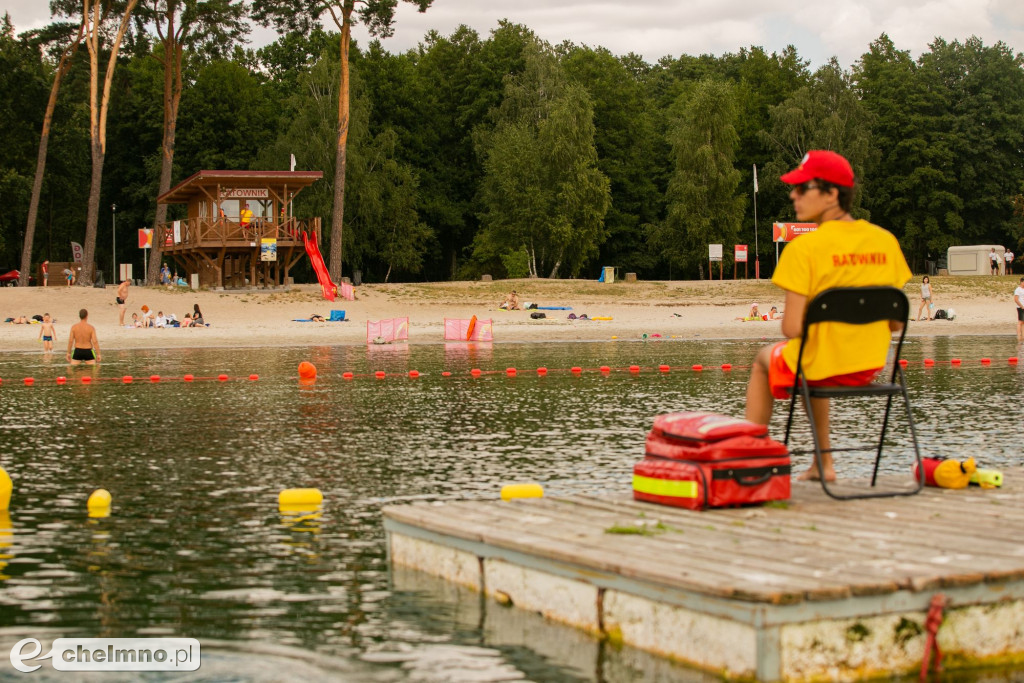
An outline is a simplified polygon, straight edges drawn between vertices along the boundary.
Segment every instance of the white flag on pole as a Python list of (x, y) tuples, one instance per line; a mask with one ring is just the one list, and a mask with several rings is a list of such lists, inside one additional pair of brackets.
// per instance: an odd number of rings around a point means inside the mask
[(295, 171), (296, 161), (294, 154), (290, 154), (290, 171)]
[(753, 166), (753, 177), (754, 193), (756, 194), (758, 191), (758, 185), (757, 172), (756, 163)]

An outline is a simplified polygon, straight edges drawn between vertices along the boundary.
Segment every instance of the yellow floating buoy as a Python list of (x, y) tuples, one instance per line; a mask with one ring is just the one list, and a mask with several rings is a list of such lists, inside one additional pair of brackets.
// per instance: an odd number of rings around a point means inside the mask
[(13, 488), (13, 483), (7, 472), (0, 466), (0, 511), (8, 510)]
[(87, 501), (87, 508), (90, 517), (105, 517), (109, 516), (112, 497), (109, 491), (101, 488), (94, 491), (89, 497)]
[(307, 510), (321, 505), (323, 500), (323, 494), (319, 489), (313, 488), (296, 488), (282, 490), (279, 494), (279, 506), (282, 510), (295, 511), (300, 509)]
[(521, 498), (542, 498), (544, 495), (543, 487), (539, 484), (533, 483), (520, 483), (506, 485), (501, 488), (501, 500), (506, 501)]

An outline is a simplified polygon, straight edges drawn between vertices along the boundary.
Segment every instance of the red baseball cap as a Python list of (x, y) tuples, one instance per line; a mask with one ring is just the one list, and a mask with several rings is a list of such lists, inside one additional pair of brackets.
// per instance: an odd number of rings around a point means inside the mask
[(781, 176), (780, 180), (785, 183), (794, 185), (803, 183), (817, 178), (836, 185), (850, 187), (854, 186), (854, 173), (851, 165), (844, 157), (832, 151), (826, 150), (811, 150), (806, 153), (797, 168)]

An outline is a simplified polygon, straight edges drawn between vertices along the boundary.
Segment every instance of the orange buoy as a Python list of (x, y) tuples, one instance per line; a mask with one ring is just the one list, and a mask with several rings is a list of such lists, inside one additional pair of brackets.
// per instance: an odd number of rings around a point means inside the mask
[(668, 373), (670, 371), (670, 367), (669, 365), (661, 364), (663, 365), (659, 365), (659, 371), (660, 371), (664, 373)]
[(125, 375), (122, 379), (123, 383), (127, 384), (133, 382), (133, 377), (129, 375)]
[(540, 376), (546, 376), (549, 370), (545, 367), (538, 367), (537, 370), (537, 374)]
[(150, 381), (154, 383), (156, 383), (160, 381), (160, 376), (158, 375), (151, 375), (150, 377)]
[(980, 363), (984, 365), (988, 365), (992, 363), (990, 358), (980, 358)]
[(317, 369), (315, 365), (307, 361), (302, 361), (298, 366), (298, 371), (300, 378), (309, 379), (315, 378), (317, 375)]
[(703, 365), (701, 364), (694, 364), (691, 369), (694, 371), (702, 371), (703, 369)]
[(574, 366), (569, 370), (574, 374), (579, 374), (582, 372), (582, 368), (578, 366)]
[(354, 376), (352, 372), (347, 371), (342, 374), (343, 379), (349, 380), (353, 379)]
[(733, 366), (729, 363), (725, 363), (721, 365), (721, 369), (725, 371), (727, 371), (731, 370)]
[(219, 374), (217, 378), (219, 381), (223, 382), (228, 380), (228, 375), (224, 374)]
[(481, 370), (477, 368), (473, 368), (470, 372), (471, 376), (476, 377), (480, 377), (481, 375)]
[(508, 367), (510, 368), (506, 368), (506, 375), (510, 377), (513, 377), (517, 375), (517, 369), (513, 367)]
[(410, 378), (417, 378), (421, 375), (420, 374), (418, 370), (412, 369), (414, 370), (410, 370), (408, 374)]
[(257, 381), (259, 379), (259, 375), (257, 374), (250, 374), (249, 376), (249, 380), (253, 381)]
[(634, 374), (636, 374), (640, 372), (640, 366), (636, 365), (632, 365), (629, 367), (629, 371)]
[(377, 379), (383, 379), (386, 377), (386, 373), (383, 371), (376, 371), (374, 374)]
[(191, 382), (194, 380), (194, 376), (191, 374), (185, 374), (183, 378), (184, 382)]
[(934, 366), (935, 362), (933, 359), (929, 358), (925, 358), (922, 363), (927, 367), (929, 367)]

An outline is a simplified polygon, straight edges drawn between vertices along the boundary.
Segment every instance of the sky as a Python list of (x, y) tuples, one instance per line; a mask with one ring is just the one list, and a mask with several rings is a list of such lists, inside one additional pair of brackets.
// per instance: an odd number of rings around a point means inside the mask
[[(577, 44), (605, 48), (618, 55), (636, 53), (652, 63), (665, 56), (721, 54), (756, 45), (777, 53), (790, 44), (816, 68), (835, 55), (843, 67), (851, 67), (881, 33), (887, 33), (898, 49), (910, 51), (917, 58), (937, 36), (950, 42), (978, 35), (987, 46), (1002, 40), (1016, 52), (1024, 51), (1024, 0), (814, 0), (802, 6), (778, 0), (436, 0), (426, 13), (420, 15), (411, 4), (400, 1), (394, 36), (383, 41), (384, 48), (396, 53), (415, 47), (430, 29), (447, 36), (461, 24), (469, 25), (485, 39), (502, 18), (527, 26), (545, 40), (556, 44), (567, 40)], [(10, 12), (17, 32), (44, 25), (49, 19), (47, 0), (0, 0), (0, 11)], [(250, 39), (256, 47), (274, 39), (274, 32), (259, 30)], [(353, 36), (365, 46), (367, 34), (358, 28)]]

